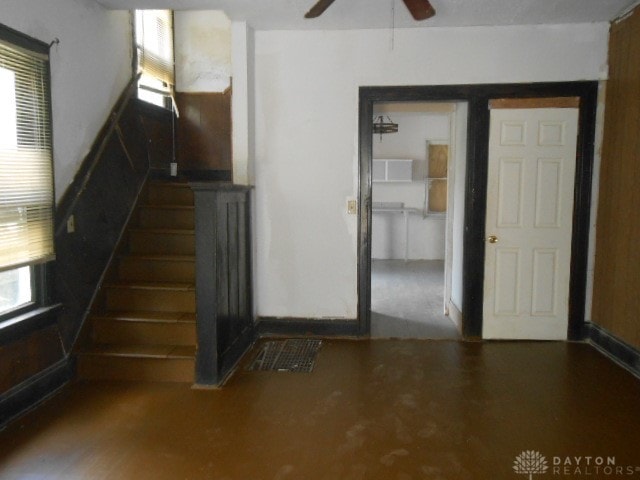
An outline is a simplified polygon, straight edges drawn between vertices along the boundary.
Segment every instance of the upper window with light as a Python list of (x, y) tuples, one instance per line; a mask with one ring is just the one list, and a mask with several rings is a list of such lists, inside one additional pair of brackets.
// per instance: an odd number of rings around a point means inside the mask
[(138, 65), (138, 71), (141, 75), (138, 85), (138, 98), (162, 107), (170, 108), (174, 84), (173, 16), (172, 11), (168, 10), (135, 10), (135, 37)]
[(42, 297), (39, 267), (54, 258), (53, 223), (53, 210), (54, 202), (53, 183), (48, 46), (0, 25), (0, 321), (4, 321), (38, 305)]

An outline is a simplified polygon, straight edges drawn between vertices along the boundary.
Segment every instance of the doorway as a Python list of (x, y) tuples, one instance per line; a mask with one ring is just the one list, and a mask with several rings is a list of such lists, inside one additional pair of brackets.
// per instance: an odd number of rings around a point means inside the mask
[(468, 102), (466, 173), (464, 185), (464, 215), (462, 241), (462, 297), (461, 324), (462, 336), (467, 339), (482, 338), (483, 324), (485, 233), (489, 131), (489, 101), (493, 98), (524, 98), (579, 97), (578, 137), (576, 153), (576, 169), (572, 218), (567, 339), (575, 341), (584, 338), (584, 321), (589, 233), (589, 218), (593, 161), (593, 151), (598, 82), (564, 82), (558, 83), (425, 86), (421, 87), (361, 87), (359, 98), (359, 178), (358, 307), (358, 328), (361, 335), (371, 334), (371, 288), (373, 132), (374, 104), (384, 102)]
[[(467, 103), (461, 102), (381, 102), (374, 105), (375, 128), (372, 149), (372, 233), (371, 266), (371, 337), (379, 338), (460, 339), (461, 271), (461, 241), (454, 245), (453, 238), (461, 237), (464, 200), (464, 173), (466, 153)], [(454, 224), (459, 230), (454, 237)], [(382, 121), (388, 128), (379, 128)]]

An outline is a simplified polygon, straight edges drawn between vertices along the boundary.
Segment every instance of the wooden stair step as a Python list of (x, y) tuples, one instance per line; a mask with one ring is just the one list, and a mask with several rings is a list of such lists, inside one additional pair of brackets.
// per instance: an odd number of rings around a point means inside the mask
[(165, 205), (169, 204), (174, 205), (194, 205), (194, 197), (193, 192), (188, 183), (182, 182), (157, 182), (153, 181), (148, 183), (147, 204), (154, 205)]
[(176, 228), (193, 229), (195, 224), (194, 217), (194, 207), (185, 205), (143, 205), (139, 207), (138, 216), (139, 225), (143, 227), (158, 228)]
[(119, 380), (132, 381), (194, 382), (195, 356), (195, 347), (191, 346), (161, 345), (92, 345), (89, 349), (81, 351), (78, 356), (78, 376), (82, 379)]
[(170, 344), (166, 345), (132, 344), (93, 344), (88, 348), (78, 352), (83, 355), (106, 356), (112, 356), (136, 358), (153, 358), (164, 359), (169, 358), (173, 359), (182, 358), (195, 358), (196, 349), (195, 346), (174, 345)]
[(172, 262), (181, 262), (185, 261), (194, 262), (196, 257), (193, 255), (164, 254), (128, 254), (127, 257), (138, 260), (152, 260)]
[(174, 177), (170, 179), (163, 179), (153, 178), (148, 180), (148, 184), (151, 186), (155, 185), (172, 187), (176, 188), (189, 187), (190, 183), (187, 180)]
[(122, 281), (115, 283), (107, 284), (105, 288), (118, 289), (138, 289), (142, 290), (171, 291), (191, 291), (195, 290), (195, 284), (192, 282), (129, 282)]
[(106, 310), (162, 311), (175, 312), (185, 312), (190, 313), (195, 312), (195, 287), (194, 283), (174, 282), (122, 282), (115, 284), (106, 285), (104, 289), (106, 296), (105, 306)]
[(130, 254), (119, 258), (118, 264), (118, 276), (121, 280), (136, 281), (149, 281), (153, 280), (168, 281), (195, 282), (195, 256), (191, 255), (185, 255), (153, 254), (149, 255), (137, 254)]
[(95, 318), (110, 320), (115, 320), (139, 322), (149, 321), (150, 322), (177, 323), (191, 323), (195, 324), (196, 320), (196, 313), (178, 312), (146, 311), (106, 311), (108, 312), (96, 313), (92, 315)]
[(142, 232), (160, 234), (190, 235), (194, 235), (196, 231), (192, 228), (180, 228), (158, 227), (133, 227), (128, 230), (131, 232)]
[(121, 318), (108, 315), (104, 316), (91, 316), (93, 341), (99, 344), (124, 344), (157, 345), (168, 344), (184, 346), (195, 346), (197, 341), (196, 336), (195, 317), (189, 321), (167, 321), (163, 319), (146, 318), (137, 320), (129, 318)]
[(152, 205), (148, 204), (139, 205), (141, 209), (151, 211), (163, 211), (168, 210), (173, 212), (184, 213), (193, 212), (195, 208), (193, 205), (184, 205), (164, 204)]
[(195, 233), (193, 229), (142, 228), (131, 228), (129, 235), (129, 251), (134, 254), (157, 254), (180, 255), (195, 255)]

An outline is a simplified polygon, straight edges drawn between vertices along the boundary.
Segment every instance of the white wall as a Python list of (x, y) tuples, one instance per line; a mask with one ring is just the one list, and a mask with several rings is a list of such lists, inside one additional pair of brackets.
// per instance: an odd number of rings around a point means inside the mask
[(255, 111), (254, 92), (253, 87), (255, 83), (254, 75), (255, 71), (254, 60), (254, 31), (244, 22), (232, 22), (231, 33), (232, 76), (233, 80), (232, 101), (232, 149), (233, 183), (243, 185), (253, 185), (255, 181), (254, 161), (255, 157), (255, 142), (254, 121)]
[(107, 119), (110, 110), (132, 76), (131, 55), (132, 45), (130, 12), (106, 10), (92, 0), (3, 0), (0, 12), (0, 23), (47, 43), (58, 37), (61, 43), (52, 47), (50, 54), (52, 93), (54, 164), (56, 199), (59, 200), (72, 180), (80, 164), (88, 152), (99, 130)]
[(178, 11), (174, 11), (174, 46), (176, 85), (176, 90), (182, 92), (223, 92), (231, 85), (231, 23), (224, 12), (215, 10), (195, 11)]
[(603, 79), (606, 75), (608, 24), (592, 24), (544, 26), (400, 29), (395, 31), (395, 49), (390, 51), (389, 30), (337, 31), (256, 31), (256, 210), (255, 214), (257, 311), (260, 316), (356, 318), (357, 302), (357, 216), (346, 214), (345, 200), (358, 194), (358, 87), (368, 85), (420, 85), (559, 81)]
[[(374, 183), (372, 187), (372, 202), (403, 202), (405, 207), (423, 209), (425, 197), (425, 178), (428, 174), (427, 157), (427, 142), (450, 143), (450, 115), (445, 113), (403, 112), (394, 112), (389, 108), (388, 116), (399, 125), (398, 133), (373, 136), (373, 158), (404, 158), (413, 160), (413, 181), (409, 183)], [(427, 216), (412, 214), (409, 217), (409, 244), (408, 259), (445, 260), (445, 216)], [(403, 259), (405, 249), (404, 242), (405, 232), (403, 215), (374, 212), (372, 230), (372, 258), (377, 259)]]
[(451, 214), (453, 218), (452, 231), (452, 257), (451, 300), (458, 310), (462, 312), (463, 276), (463, 247), (464, 225), (465, 197), (466, 169), (468, 103), (459, 101), (456, 108), (455, 137), (454, 186), (453, 197), (454, 197)]

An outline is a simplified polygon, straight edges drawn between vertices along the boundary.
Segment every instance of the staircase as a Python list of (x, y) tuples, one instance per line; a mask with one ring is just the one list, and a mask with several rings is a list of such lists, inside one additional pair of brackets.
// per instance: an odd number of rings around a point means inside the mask
[(194, 382), (196, 339), (195, 314), (195, 254), (193, 193), (187, 183), (149, 181), (131, 221), (119, 254), (114, 260), (88, 319), (78, 353), (78, 378), (83, 379), (134, 380), (187, 382)]

